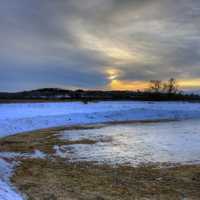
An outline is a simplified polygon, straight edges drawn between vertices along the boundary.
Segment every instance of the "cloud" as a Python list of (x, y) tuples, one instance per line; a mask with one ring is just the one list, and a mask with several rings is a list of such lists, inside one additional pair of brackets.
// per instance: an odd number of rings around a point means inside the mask
[(165, 1), (159, 0), (83, 0), (59, 0), (56, 1), (52, 0), (9, 0), (0, 2), (0, 22), (1, 26), (0, 33), (0, 68), (1, 72), (0, 77), (0, 90), (16, 90), (34, 88), (39, 87), (52, 86), (92, 88), (107, 88), (111, 82), (107, 73), (110, 70), (121, 71), (117, 78), (121, 85), (130, 82), (145, 81), (153, 79), (167, 79), (173, 76), (178, 79), (198, 80), (200, 73), (199, 69), (200, 63), (199, 59), (200, 55), (200, 2), (197, 0), (177, 0), (176, 3), (172, 0)]

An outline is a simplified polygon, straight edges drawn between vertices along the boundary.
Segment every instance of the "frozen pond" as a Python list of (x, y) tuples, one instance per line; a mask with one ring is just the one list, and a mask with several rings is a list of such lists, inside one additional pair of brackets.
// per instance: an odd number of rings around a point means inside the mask
[(60, 156), (66, 157), (71, 157), (72, 161), (86, 161), (105, 162), (111, 164), (128, 164), (135, 165), (152, 162), (155, 163), (196, 163), (200, 162), (200, 120), (186, 120), (184, 121), (177, 121), (153, 123), (139, 123), (110, 125), (97, 127), (93, 129), (73, 130), (67, 130), (62, 132), (60, 136), (61, 139), (72, 140), (74, 141), (87, 140), (97, 141), (97, 143), (85, 144), (77, 144), (57, 147), (57, 151)]

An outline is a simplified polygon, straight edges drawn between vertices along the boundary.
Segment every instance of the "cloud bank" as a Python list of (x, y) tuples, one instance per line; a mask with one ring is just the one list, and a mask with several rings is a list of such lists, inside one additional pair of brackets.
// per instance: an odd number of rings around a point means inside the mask
[(178, 78), (184, 87), (200, 87), (200, 2), (197, 0), (178, 0), (175, 2), (172, 0), (163, 1), (159, 0), (59, 0), (9, 0), (0, 2), (0, 22), (1, 26), (0, 33), (0, 90), (11, 91), (44, 87), (80, 88), (99, 89), (123, 89), (123, 85), (129, 89), (135, 84), (138, 88), (142, 87), (144, 81), (155, 79), (166, 79), (173, 77)]

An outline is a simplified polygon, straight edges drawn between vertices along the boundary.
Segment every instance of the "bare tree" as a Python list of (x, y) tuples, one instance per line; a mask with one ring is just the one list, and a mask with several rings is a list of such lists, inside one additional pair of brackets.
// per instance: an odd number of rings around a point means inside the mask
[(173, 78), (171, 78), (167, 81), (169, 82), (164, 83), (163, 86), (163, 91), (169, 94), (176, 94), (179, 90), (178, 91), (178, 86), (177, 81)]
[(152, 80), (151, 79), (149, 88), (150, 92), (159, 93), (162, 91), (162, 81), (158, 80)]
[(149, 91), (153, 93), (160, 93), (175, 94), (179, 91), (177, 82), (174, 78), (170, 78), (167, 82), (164, 82), (160, 80), (151, 80), (149, 86)]

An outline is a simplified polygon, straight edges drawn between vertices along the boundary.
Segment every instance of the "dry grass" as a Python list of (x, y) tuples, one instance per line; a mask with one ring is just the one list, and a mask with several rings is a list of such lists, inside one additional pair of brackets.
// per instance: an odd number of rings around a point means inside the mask
[(101, 200), (105, 199), (114, 200), (122, 199), (126, 200), (141, 199), (157, 199), (176, 200), (185, 198), (192, 199), (200, 199), (200, 166), (182, 166), (170, 168), (156, 168), (152, 166), (135, 168), (131, 167), (112, 167), (104, 165), (99, 166), (88, 163), (78, 163), (74, 164), (66, 163), (61, 160), (55, 160), (57, 161), (30, 159), (32, 160), (24, 160), (20, 166), (18, 167), (16, 172), (12, 179), (13, 183), (17, 186), (19, 190), (26, 194), (29, 200), (41, 200), (45, 199), (60, 200), (68, 199), (87, 200)]
[[(177, 166), (170, 168), (159, 168), (155, 166), (143, 166), (135, 168), (126, 166), (121, 166), (115, 167), (104, 165), (96, 165), (92, 163), (70, 163), (58, 157), (54, 157), (53, 159), (25, 159), (21, 160), (21, 165), (18, 166), (12, 180), (15, 186), (26, 195), (28, 200), (102, 200), (117, 200), (121, 199), (128, 200), (140, 199), (177, 200), (186, 198), (190, 200), (195, 199), (200, 199), (200, 166)], [(88, 140), (72, 141), (62, 141), (57, 138), (58, 132), (65, 129), (65, 128), (46, 130), (12, 136), (0, 140), (0, 151), (25, 152), (31, 152), (37, 149), (49, 154), (50, 156), (54, 154), (53, 145), (64, 145), (77, 143), (80, 144), (93, 144), (98, 141)], [(80, 129), (80, 127), (73, 127), (76, 129)]]
[(55, 153), (53, 149), (54, 145), (61, 145), (82, 144), (94, 144), (98, 142), (98, 141), (86, 139), (76, 141), (60, 140), (57, 135), (60, 131), (68, 129), (74, 129), (78, 130), (82, 128), (78, 126), (74, 127), (76, 126), (69, 128), (57, 128), (46, 130), (37, 131), (20, 134), (14, 135), (15, 136), (10, 136), (0, 139), (0, 151), (22, 152), (24, 153), (31, 152), (32, 152), (37, 149), (49, 154)]

